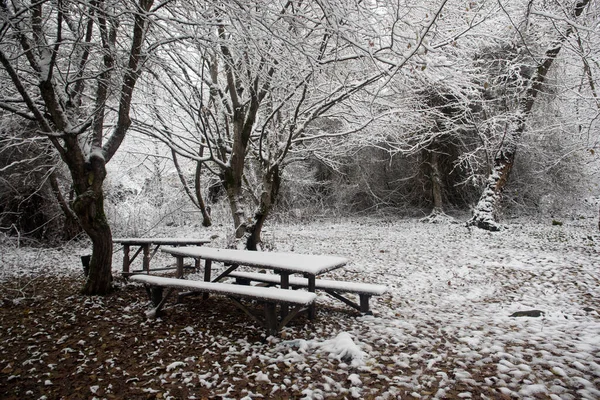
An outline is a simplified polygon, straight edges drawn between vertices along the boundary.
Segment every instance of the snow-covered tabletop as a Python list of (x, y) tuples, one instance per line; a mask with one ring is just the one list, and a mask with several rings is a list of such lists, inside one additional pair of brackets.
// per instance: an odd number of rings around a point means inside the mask
[(180, 257), (188, 257), (232, 264), (271, 269), (280, 272), (307, 274), (314, 276), (345, 266), (349, 260), (343, 257), (324, 255), (315, 255), (291, 253), (267, 252), (215, 248), (194, 246), (182, 247), (174, 247), (164, 246), (161, 251)]
[(113, 242), (115, 243), (131, 245), (144, 245), (148, 244), (165, 245), (200, 245), (205, 244), (210, 242), (211, 240), (207, 238), (177, 238), (162, 237), (158, 238), (113, 238)]

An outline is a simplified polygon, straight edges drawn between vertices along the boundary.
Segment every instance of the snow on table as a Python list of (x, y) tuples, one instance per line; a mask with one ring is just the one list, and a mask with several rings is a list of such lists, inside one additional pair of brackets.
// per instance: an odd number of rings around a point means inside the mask
[(191, 238), (171, 237), (149, 238), (133, 238), (113, 238), (113, 242), (115, 243), (131, 245), (143, 245), (147, 244), (166, 245), (197, 245), (209, 243), (212, 241), (207, 238)]
[(347, 258), (336, 256), (301, 254), (292, 253), (264, 252), (192, 246), (182, 248), (165, 246), (161, 250), (176, 256), (197, 258), (219, 262), (272, 269), (278, 271), (284, 271), (292, 273), (304, 273), (314, 275), (318, 275), (345, 266), (349, 261)]

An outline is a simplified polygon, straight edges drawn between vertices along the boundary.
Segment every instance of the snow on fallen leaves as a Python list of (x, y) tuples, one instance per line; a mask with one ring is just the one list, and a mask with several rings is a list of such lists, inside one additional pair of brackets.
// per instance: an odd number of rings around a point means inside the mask
[[(598, 303), (600, 296), (600, 239), (591, 222), (581, 221), (555, 226), (549, 224), (513, 223), (505, 231), (490, 233), (456, 224), (361, 219), (296, 225), (272, 225), (266, 233), (280, 251), (344, 256), (351, 260), (347, 268), (332, 272), (328, 278), (386, 284), (388, 293), (370, 299), (374, 315), (363, 317), (321, 292), (316, 322), (298, 318), (277, 337), (267, 337), (246, 315), (218, 296), (202, 301), (190, 298), (169, 307), (166, 317), (150, 320), (143, 315), (149, 305), (141, 287), (116, 279), (117, 291), (106, 297), (82, 297), (77, 294), (82, 282), (79, 255), (86, 249), (54, 249), (2, 248), (0, 328), (0, 391), (6, 399), (35, 398), (158, 398), (162, 399), (243, 398), (379, 398), (524, 398), (600, 399), (600, 319)], [(115, 272), (119, 268), (121, 254), (115, 253)], [(166, 233), (186, 236), (184, 231)]]

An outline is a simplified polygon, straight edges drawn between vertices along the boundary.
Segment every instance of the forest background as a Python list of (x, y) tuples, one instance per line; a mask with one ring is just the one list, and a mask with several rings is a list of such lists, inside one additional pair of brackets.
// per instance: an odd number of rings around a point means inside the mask
[(553, 219), (597, 217), (599, 113), (597, 77), (600, 72), (599, 5), (594, 0), (393, 2), (387, 1), (228, 1), (93, 1), (2, 2), (0, 26), (0, 240), (27, 244), (54, 243), (88, 235), (94, 251), (84, 293), (97, 294), (111, 290), (112, 235), (145, 236), (160, 224), (207, 226), (216, 223), (231, 225), (231, 245), (251, 249), (265, 249), (260, 234), (267, 218), (310, 219), (358, 214), (426, 217), (431, 223), (452, 215), (477, 228), (501, 230), (500, 220), (516, 215)]

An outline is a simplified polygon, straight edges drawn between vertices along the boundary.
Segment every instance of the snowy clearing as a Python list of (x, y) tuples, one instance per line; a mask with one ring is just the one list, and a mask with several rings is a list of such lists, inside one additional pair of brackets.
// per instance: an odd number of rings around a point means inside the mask
[[(30, 297), (26, 289), (47, 274), (57, 277), (80, 275), (82, 248), (44, 249), (17, 248), (2, 244), (1, 299), (0, 390), (10, 398), (21, 396), (52, 398), (61, 367), (98, 399), (126, 393), (135, 398), (257, 398), (439, 398), (600, 399), (600, 271), (600, 239), (591, 220), (565, 222), (564, 226), (522, 222), (510, 224), (508, 229), (497, 233), (465, 228), (462, 224), (426, 224), (413, 220), (394, 221), (359, 219), (300, 224), (271, 224), (264, 237), (278, 251), (342, 256), (351, 260), (347, 267), (323, 277), (387, 284), (389, 292), (371, 299), (372, 316), (361, 316), (320, 292), (317, 322), (287, 327), (280, 337), (260, 338), (261, 330), (242, 314), (210, 314), (195, 300), (172, 307), (165, 318), (154, 321), (141, 317), (147, 306), (142, 288), (117, 280), (120, 294), (103, 298), (84, 298), (72, 292), (73, 311), (61, 310), (73, 320), (98, 308), (97, 321), (108, 320), (107, 332), (95, 332), (93, 324), (82, 331), (63, 329), (40, 322), (37, 332), (7, 325), (12, 310), (36, 312), (30, 303), (44, 299), (44, 292)], [(114, 336), (129, 347), (126, 358), (124, 350), (97, 347)], [(15, 355), (10, 348), (20, 340), (30, 344), (22, 356)], [(216, 228), (207, 233), (220, 235), (212, 246), (223, 245), (227, 233)], [(514, 313), (539, 309), (538, 317), (511, 317)], [(44, 355), (43, 344), (49, 342), (59, 351)], [(121, 252), (115, 252), (114, 269), (117, 274), (121, 265)], [(185, 229), (155, 234), (186, 235)], [(92, 372), (98, 379), (84, 380)]]

